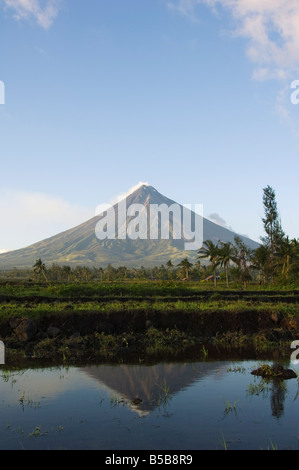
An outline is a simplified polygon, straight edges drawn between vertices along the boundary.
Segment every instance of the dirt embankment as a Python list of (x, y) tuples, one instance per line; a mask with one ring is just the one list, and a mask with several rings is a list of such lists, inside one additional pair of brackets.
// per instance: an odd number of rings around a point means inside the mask
[(217, 335), (222, 335), (228, 332), (241, 332), (245, 335), (250, 335), (262, 332), (269, 334), (273, 332), (281, 331), (282, 336), (296, 339), (298, 335), (297, 322), (281, 314), (259, 311), (254, 309), (245, 311), (235, 312), (227, 310), (204, 312), (197, 311), (191, 312), (173, 311), (169, 312), (149, 311), (144, 309), (122, 312), (78, 312), (70, 311), (47, 313), (41, 315), (38, 319), (14, 316), (9, 318), (0, 318), (0, 336), (2, 340), (9, 338), (25, 342), (56, 336), (63, 338), (68, 338), (74, 335), (86, 336), (94, 334), (95, 332), (114, 335), (120, 335), (128, 332), (142, 334), (150, 328), (154, 328), (162, 331), (174, 329), (184, 332), (195, 337), (210, 339)]

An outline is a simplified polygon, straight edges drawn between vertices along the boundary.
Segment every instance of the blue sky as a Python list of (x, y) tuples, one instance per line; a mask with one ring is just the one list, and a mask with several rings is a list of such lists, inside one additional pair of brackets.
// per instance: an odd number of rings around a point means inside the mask
[(290, 237), (299, 237), (299, 222), (297, 204), (299, 197), (299, 106), (291, 103), (291, 82), (299, 79), (299, 6), (297, 0), (6, 0), (0, 0), (0, 79), (5, 85), (5, 104), (0, 106), (0, 150), (1, 174), (0, 197), (0, 250), (18, 249), (72, 227), (93, 216), (98, 205), (109, 202), (141, 181), (149, 183), (166, 196), (180, 203), (204, 205), (204, 215), (256, 240), (264, 234), (261, 219), (263, 215), (262, 190), (268, 184), (275, 189), (283, 228)]

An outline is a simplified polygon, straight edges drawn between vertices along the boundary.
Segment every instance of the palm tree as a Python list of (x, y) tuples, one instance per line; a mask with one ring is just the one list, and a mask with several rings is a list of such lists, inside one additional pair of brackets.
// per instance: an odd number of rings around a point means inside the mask
[(46, 281), (47, 283), (48, 281), (46, 274), (46, 267), (44, 263), (43, 263), (41, 259), (38, 259), (34, 265), (33, 268), (35, 273), (42, 274)]
[(201, 266), (201, 261), (198, 259), (197, 259), (194, 265), (194, 270), (197, 275), (198, 278), (200, 279), (202, 273), (202, 269), (203, 269), (205, 268)]
[(174, 265), (173, 264), (171, 260), (168, 260), (166, 264), (167, 271), (168, 277), (168, 279), (174, 279), (175, 277)]
[(214, 244), (212, 240), (207, 240), (203, 243), (206, 247), (202, 247), (198, 252), (199, 256), (197, 257), (200, 259), (204, 258), (208, 258), (212, 266), (213, 271), (214, 275), (214, 285), (216, 286), (217, 282), (216, 275), (216, 268), (219, 264), (219, 242), (216, 243), (218, 244)]
[(275, 256), (277, 260), (277, 265), (282, 264), (282, 269), (281, 273), (288, 281), (289, 277), (289, 274), (292, 261), (294, 261), (296, 257), (297, 245), (297, 240), (289, 240), (289, 236), (285, 236), (283, 240), (282, 239), (276, 248)]
[(179, 266), (185, 269), (186, 274), (186, 278), (188, 281), (189, 277), (189, 270), (192, 266), (192, 263), (186, 258), (184, 259), (180, 262), (178, 266)]
[(269, 247), (264, 245), (260, 245), (258, 248), (253, 251), (250, 261), (251, 261), (251, 266), (253, 269), (257, 269), (263, 277), (263, 281), (264, 285), (267, 281), (267, 278), (270, 273), (270, 251)]
[(228, 267), (230, 263), (230, 262), (234, 260), (234, 254), (235, 254), (233, 245), (229, 242), (223, 243), (225, 242), (221, 242), (218, 254), (218, 259), (220, 263), (220, 265), (225, 267), (226, 277), (226, 286), (228, 287), (229, 282), (228, 273)]
[(233, 260), (237, 265), (240, 270), (242, 279), (243, 281), (244, 287), (247, 287), (247, 282), (250, 278), (249, 270), (248, 268), (248, 264), (252, 255), (252, 252), (249, 247), (245, 245), (241, 238), (239, 236), (235, 236), (234, 239), (235, 243), (234, 248), (234, 253)]

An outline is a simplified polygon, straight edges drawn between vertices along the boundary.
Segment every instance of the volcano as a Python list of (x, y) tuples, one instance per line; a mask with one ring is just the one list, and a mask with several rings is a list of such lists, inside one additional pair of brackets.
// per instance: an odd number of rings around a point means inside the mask
[[(25, 268), (31, 268), (39, 257), (48, 265), (54, 263), (59, 265), (101, 267), (106, 267), (109, 263), (113, 266), (144, 267), (160, 266), (170, 260), (175, 264), (187, 257), (193, 263), (197, 258), (198, 254), (196, 249), (188, 250), (188, 245), (183, 237), (178, 238), (174, 236), (175, 216), (169, 211), (168, 227), (170, 236), (166, 239), (162, 237), (165, 221), (159, 220), (158, 235), (155, 239), (140, 237), (140, 228), (136, 222), (135, 227), (135, 239), (131, 236), (123, 236), (130, 223), (134, 225), (134, 217), (126, 215), (122, 227), (120, 223), (116, 224), (115, 237), (102, 239), (98, 236), (99, 226), (103, 225), (105, 213), (101, 213), (89, 220), (75, 227), (25, 248), (13, 251), (0, 255), (0, 269)], [(146, 184), (142, 184), (125, 198), (127, 208), (136, 205), (142, 206), (148, 215), (149, 207), (170, 207), (174, 205), (184, 214), (184, 206), (164, 196), (151, 186)], [(234, 243), (236, 233), (212, 222), (191, 210), (190, 211), (194, 229), (195, 220), (201, 219), (201, 223), (203, 235), (202, 241), (210, 239), (215, 243), (218, 241)], [(249, 248), (254, 249), (260, 245), (256, 242), (243, 236), (238, 235)], [(120, 204), (112, 205), (110, 209), (119, 223), (119, 213)], [(148, 236), (153, 227), (149, 224), (145, 229)]]

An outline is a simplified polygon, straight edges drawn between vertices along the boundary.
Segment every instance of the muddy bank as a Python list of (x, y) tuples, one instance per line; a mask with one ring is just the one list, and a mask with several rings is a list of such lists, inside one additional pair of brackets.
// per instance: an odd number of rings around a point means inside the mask
[(83, 335), (88, 335), (96, 332), (115, 335), (130, 332), (141, 333), (151, 327), (162, 330), (175, 329), (201, 337), (210, 338), (218, 334), (235, 331), (241, 331), (245, 334), (252, 334), (264, 331), (270, 332), (274, 329), (282, 329), (290, 335), (297, 336), (297, 325), (296, 321), (281, 313), (251, 309), (235, 312), (228, 310), (202, 312), (198, 310), (184, 312), (180, 310), (162, 311), (149, 311), (149, 309), (135, 309), (131, 311), (115, 312), (70, 311), (45, 313), (36, 318), (28, 316), (13, 316), (0, 318), (0, 335), (2, 339), (6, 337), (14, 337), (18, 328), (26, 319), (35, 325), (34, 337), (44, 333), (51, 327), (59, 329), (59, 336), (68, 337), (76, 333)]
[(7, 357), (13, 357), (19, 354), (24, 356), (40, 358), (48, 360), (60, 358), (71, 363), (80, 360), (94, 360), (99, 359), (126, 360), (136, 356), (144, 358), (163, 356), (174, 357), (195, 347), (200, 348), (205, 344), (216, 344), (227, 347), (248, 348), (257, 347), (262, 350), (284, 344), (289, 351), (291, 341), (299, 338), (297, 323), (282, 314), (252, 310), (241, 312), (223, 311), (219, 312), (181, 311), (162, 312), (137, 309), (131, 312), (77, 312), (71, 311), (46, 313), (36, 318), (18, 316), (2, 317), (0, 321), (1, 340), (5, 343)]

